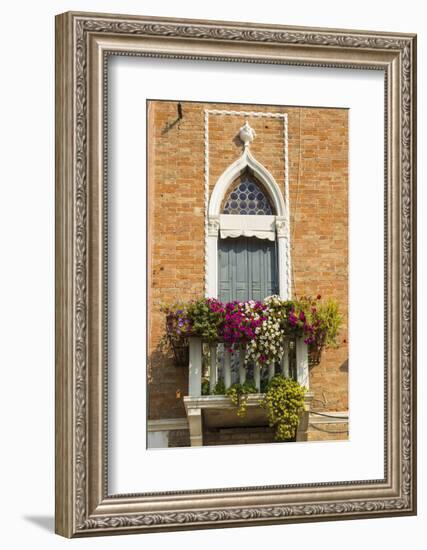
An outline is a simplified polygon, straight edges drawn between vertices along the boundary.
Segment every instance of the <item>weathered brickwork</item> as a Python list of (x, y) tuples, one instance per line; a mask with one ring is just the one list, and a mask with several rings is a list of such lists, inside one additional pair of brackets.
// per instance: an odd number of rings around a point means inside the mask
[[(272, 443), (279, 443), (275, 438), (275, 429), (268, 427), (253, 427), (216, 428), (205, 428), (203, 431), (203, 443), (206, 446), (221, 445)], [(338, 422), (329, 422), (331, 423), (313, 424), (309, 424), (307, 432), (307, 441), (348, 440), (349, 428), (348, 423)], [(168, 447), (186, 447), (190, 446), (190, 438), (188, 430), (170, 430), (168, 438)]]
[(255, 427), (251, 427), (243, 428), (244, 427), (234, 428), (205, 429), (203, 435), (203, 442), (205, 446), (216, 445), (246, 444), (269, 443), (278, 443), (275, 439), (275, 432), (273, 428), (265, 427)]
[(182, 430), (170, 430), (168, 437), (168, 447), (187, 447), (191, 445), (190, 440), (189, 429), (184, 429)]
[[(293, 294), (332, 297), (338, 300), (344, 319), (339, 348), (326, 350), (319, 365), (311, 369), (311, 387), (315, 395), (313, 410), (343, 411), (348, 407), (348, 346), (347, 342), (348, 288), (348, 111), (343, 109), (280, 107), (253, 105), (182, 103), (182, 116), (180, 120), (176, 102), (151, 101), (149, 105), (148, 142), (149, 146), (148, 235), (148, 284), (149, 340), (148, 345), (149, 419), (185, 416), (182, 398), (187, 393), (188, 373), (186, 368), (177, 368), (161, 347), (161, 339), (164, 333), (164, 320), (159, 304), (201, 297), (204, 290), (204, 110), (211, 109), (277, 112), (288, 114), (289, 179)], [(246, 119), (257, 134), (250, 151), (272, 174), (282, 190), (284, 189), (283, 124), (282, 119), (237, 116), (209, 115), (209, 182), (211, 192), (219, 176), (242, 153), (242, 145), (236, 135)]]
[(340, 422), (330, 422), (332, 423), (313, 424), (309, 424), (307, 435), (307, 441), (318, 441), (341, 440), (347, 440), (349, 436), (349, 424)]

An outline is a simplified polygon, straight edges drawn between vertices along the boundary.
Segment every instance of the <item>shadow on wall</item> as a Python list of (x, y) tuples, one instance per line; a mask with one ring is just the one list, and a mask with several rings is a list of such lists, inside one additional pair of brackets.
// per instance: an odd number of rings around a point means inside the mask
[(154, 351), (150, 354), (148, 364), (149, 364), (147, 380), (148, 398), (148, 418), (152, 419), (185, 417), (186, 415), (182, 397), (188, 393), (188, 363), (184, 366), (176, 366), (175, 360), (168, 347), (161, 342)]
[(349, 362), (347, 358), (340, 366), (339, 369), (342, 372), (348, 372), (348, 364)]

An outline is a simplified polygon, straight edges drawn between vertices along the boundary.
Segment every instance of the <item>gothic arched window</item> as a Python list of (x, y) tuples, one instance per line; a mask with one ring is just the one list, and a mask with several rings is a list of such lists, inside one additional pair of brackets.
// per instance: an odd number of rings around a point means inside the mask
[(247, 170), (234, 181), (228, 194), (225, 198), (222, 213), (236, 215), (273, 215), (275, 213), (268, 197), (262, 186), (256, 178)]

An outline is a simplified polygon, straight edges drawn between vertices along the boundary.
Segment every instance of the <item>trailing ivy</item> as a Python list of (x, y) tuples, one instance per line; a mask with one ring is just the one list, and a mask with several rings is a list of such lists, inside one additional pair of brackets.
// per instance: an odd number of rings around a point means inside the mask
[(275, 375), (268, 385), (266, 393), (260, 404), (266, 409), (269, 423), (276, 431), (275, 436), (278, 441), (286, 441), (294, 438), (299, 422), (300, 413), (304, 411), (304, 400), (306, 389), (297, 382), (282, 375)]
[[(247, 409), (247, 405), (248, 395), (251, 394), (258, 393), (255, 385), (249, 382), (245, 382), (244, 384), (236, 383), (226, 390), (224, 382), (220, 379), (215, 386), (212, 392), (213, 395), (224, 395), (230, 397), (232, 402), (237, 408), (237, 415), (240, 417), (245, 416)], [(209, 395), (211, 394), (208, 380), (204, 379), (202, 382), (202, 395)]]
[(237, 407), (237, 416), (242, 417), (246, 415), (247, 407), (248, 395), (251, 394), (257, 393), (257, 389), (252, 383), (246, 382), (244, 384), (236, 383), (226, 390), (225, 395), (231, 398), (232, 403)]

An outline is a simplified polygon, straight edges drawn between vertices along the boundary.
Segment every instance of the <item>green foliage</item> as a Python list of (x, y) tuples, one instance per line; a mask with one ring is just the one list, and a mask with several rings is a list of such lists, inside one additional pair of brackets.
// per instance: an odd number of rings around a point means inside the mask
[[(337, 339), (343, 319), (336, 300), (329, 298), (324, 302), (319, 294), (317, 297), (303, 296), (286, 301), (274, 296), (264, 299), (267, 306), (267, 315), (270, 323), (279, 322), (281, 335), (290, 338), (303, 337), (305, 343), (309, 345), (310, 361), (311, 366), (319, 364), (322, 352), (325, 347), (338, 347)], [(262, 344), (268, 341), (268, 337), (264, 337)], [(276, 350), (279, 345), (275, 342)]]
[(215, 386), (213, 391), (213, 395), (225, 395), (226, 390), (225, 385), (223, 380), (219, 380)]
[(201, 393), (204, 397), (204, 395), (209, 395), (210, 393), (210, 385), (209, 380), (205, 379), (202, 379), (201, 388)]
[(168, 343), (173, 350), (176, 358), (188, 351), (188, 336), (200, 336), (204, 342), (213, 343), (219, 341), (224, 342), (229, 349), (235, 348), (244, 341), (245, 350), (245, 364), (254, 363), (262, 368), (267, 365), (277, 363), (282, 357), (286, 340), (300, 338), (309, 346), (310, 365), (319, 364), (322, 351), (325, 347), (337, 346), (337, 340), (342, 321), (337, 302), (331, 298), (323, 302), (319, 294), (316, 298), (304, 296), (290, 300), (283, 300), (278, 296), (269, 296), (262, 302), (230, 302), (226, 304), (212, 298), (203, 298), (187, 302), (180, 302), (167, 306), (162, 306), (161, 310), (166, 314), (166, 331)]
[(261, 366), (278, 362), (283, 355), (285, 339), (303, 338), (305, 343), (309, 346), (311, 365), (318, 364), (323, 348), (337, 345), (337, 337), (342, 321), (337, 302), (330, 298), (326, 302), (322, 302), (319, 294), (315, 299), (309, 296), (304, 296), (290, 300), (284, 300), (277, 296), (266, 297), (263, 303), (265, 307), (264, 314), (265, 318), (255, 332), (255, 337), (247, 344), (245, 361), (252, 361)]
[(257, 389), (253, 384), (249, 382), (245, 382), (244, 384), (238, 384), (240, 383), (233, 384), (230, 388), (225, 391), (225, 395), (231, 398), (232, 403), (237, 407), (237, 415), (241, 417), (245, 416), (247, 409), (247, 402), (249, 394), (257, 393)]
[(276, 431), (275, 438), (280, 441), (285, 441), (295, 437), (299, 421), (299, 414), (304, 411), (304, 400), (306, 389), (297, 382), (282, 375), (277, 375), (272, 378), (269, 384), (264, 398), (260, 405), (266, 409), (270, 426), (275, 427)]
[(309, 353), (311, 366), (319, 364), (322, 352), (325, 347), (338, 347), (337, 339), (342, 323), (342, 316), (339, 311), (338, 303), (332, 299), (328, 299), (324, 302), (317, 303), (316, 312), (317, 322), (315, 328), (315, 339), (309, 343)]
[(188, 303), (184, 302), (176, 302), (169, 305), (162, 303), (159, 308), (165, 315), (165, 336), (163, 339), (161, 348), (164, 352), (168, 348), (173, 350), (176, 361), (183, 364), (188, 363), (188, 342), (187, 338), (191, 333), (191, 323), (187, 314)]
[(339, 312), (339, 307), (337, 302), (333, 299), (329, 299), (324, 303), (320, 304), (317, 309), (317, 316), (320, 322), (321, 327), (324, 332), (324, 345), (328, 347), (337, 347), (337, 338), (342, 322), (342, 316)]
[(265, 393), (267, 389), (269, 382), (270, 381), (266, 378), (261, 378), (260, 383), (260, 393)]
[(210, 308), (209, 302), (204, 298), (188, 303), (187, 308), (187, 313), (188, 317), (191, 321), (193, 333), (201, 337), (206, 341), (213, 342), (218, 340), (218, 334), (222, 319), (219, 315)]

